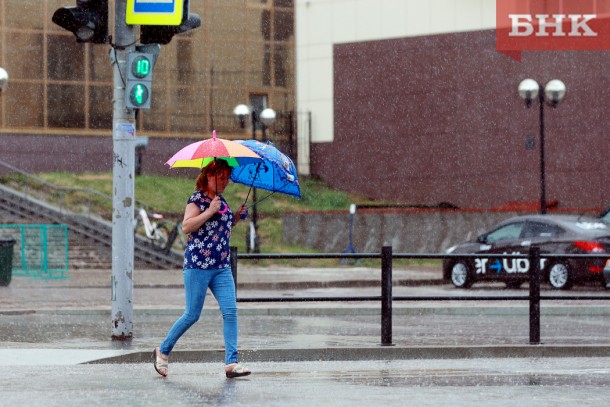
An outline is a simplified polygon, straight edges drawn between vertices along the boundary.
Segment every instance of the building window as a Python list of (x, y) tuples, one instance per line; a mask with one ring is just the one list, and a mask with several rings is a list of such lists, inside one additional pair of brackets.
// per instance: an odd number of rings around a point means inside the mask
[(59, 85), (51, 84), (48, 87), (48, 126), (52, 128), (85, 128), (85, 105), (83, 99), (85, 94), (85, 88), (84, 84), (72, 85), (63, 84)]
[(47, 42), (48, 52), (48, 68), (47, 79), (55, 81), (79, 81), (81, 82), (85, 80), (85, 55), (86, 47), (82, 44), (77, 43), (72, 36), (58, 35), (50, 35)]
[[(294, 107), (294, 90), (292, 84), (294, 48), (294, 0), (215, 0), (190, 3), (191, 11), (200, 15), (204, 23), (200, 28), (175, 36), (169, 44), (163, 46), (154, 68), (151, 110), (141, 110), (137, 116), (137, 129), (151, 136), (198, 136), (214, 129), (227, 133), (236, 133), (240, 131), (232, 112), (235, 105), (247, 102), (251, 93), (255, 104), (260, 97), (285, 111)], [(86, 134), (109, 135), (112, 130), (114, 83), (114, 68), (109, 59), (110, 45), (77, 43), (73, 34), (52, 23), (51, 18), (57, 8), (71, 5), (57, 0), (0, 0), (0, 65), (9, 72), (10, 84), (0, 102), (0, 131), (11, 132), (13, 128), (23, 132), (56, 134), (59, 128), (66, 128), (65, 134)]]
[[(261, 112), (268, 107), (268, 95), (264, 94), (249, 94), (249, 103), (254, 112), (256, 112), (257, 117), (260, 117)], [(257, 120), (256, 126), (256, 130), (262, 130), (262, 124)]]

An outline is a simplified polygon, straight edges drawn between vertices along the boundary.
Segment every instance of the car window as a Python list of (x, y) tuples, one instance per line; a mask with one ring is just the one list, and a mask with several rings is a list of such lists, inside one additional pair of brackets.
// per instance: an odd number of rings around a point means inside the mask
[(558, 236), (566, 232), (564, 229), (557, 225), (549, 224), (540, 222), (530, 221), (525, 224), (521, 238), (547, 237), (553, 237)]
[(510, 240), (514, 240), (518, 239), (521, 233), (524, 223), (522, 222), (516, 222), (501, 227), (487, 234), (486, 239), (487, 243), (491, 243), (501, 241)]
[(605, 223), (610, 224), (610, 208), (607, 208), (599, 219)]
[(603, 222), (599, 222), (595, 220), (580, 219), (572, 224), (576, 231), (580, 233), (592, 236), (607, 235), (609, 231), (607, 224)]

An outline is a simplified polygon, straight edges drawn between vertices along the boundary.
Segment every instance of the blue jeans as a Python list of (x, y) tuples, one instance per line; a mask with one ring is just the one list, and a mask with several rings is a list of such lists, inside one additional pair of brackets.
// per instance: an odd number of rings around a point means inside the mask
[(238, 333), (238, 321), (235, 286), (232, 273), (230, 268), (212, 270), (188, 269), (183, 270), (186, 302), (185, 312), (175, 323), (160, 346), (160, 351), (165, 355), (169, 355), (178, 340), (200, 317), (208, 287), (218, 302), (223, 318), (223, 330), (225, 346), (225, 364), (238, 363), (237, 337)]

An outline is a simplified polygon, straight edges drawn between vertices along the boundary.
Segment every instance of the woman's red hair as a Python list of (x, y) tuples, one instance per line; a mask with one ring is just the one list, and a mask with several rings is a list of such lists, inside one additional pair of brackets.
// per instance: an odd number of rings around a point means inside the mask
[(196, 190), (206, 191), (208, 183), (208, 175), (214, 176), (223, 171), (228, 171), (230, 175), (232, 169), (226, 161), (221, 159), (216, 159), (202, 169), (196, 181)]

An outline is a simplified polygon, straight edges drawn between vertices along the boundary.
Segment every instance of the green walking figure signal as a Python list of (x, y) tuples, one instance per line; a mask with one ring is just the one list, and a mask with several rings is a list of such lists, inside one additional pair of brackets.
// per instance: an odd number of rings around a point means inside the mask
[(156, 59), (154, 53), (136, 51), (128, 53), (127, 77), (125, 97), (125, 104), (127, 108), (136, 109), (150, 109), (151, 103), (153, 66)]

